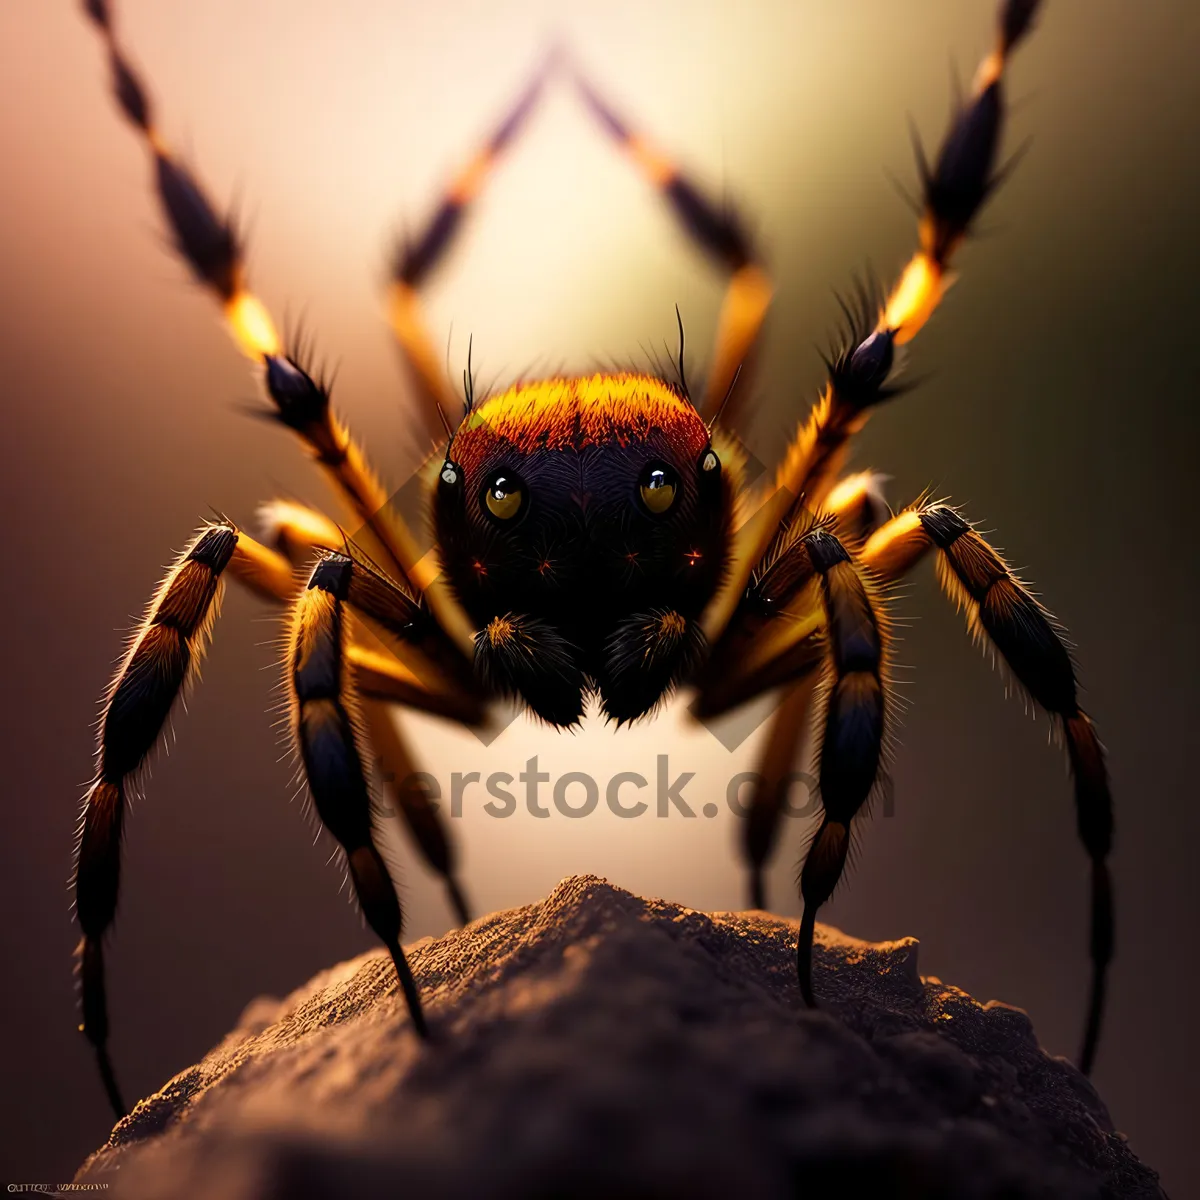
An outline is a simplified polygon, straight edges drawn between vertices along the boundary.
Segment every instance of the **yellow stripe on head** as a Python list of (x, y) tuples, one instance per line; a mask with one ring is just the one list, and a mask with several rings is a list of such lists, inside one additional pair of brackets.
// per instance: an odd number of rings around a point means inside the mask
[(454, 455), (464, 466), (485, 456), (500, 441), (522, 454), (540, 450), (580, 450), (596, 444), (632, 445), (659, 431), (686, 450), (699, 454), (708, 442), (707, 428), (691, 402), (664, 380), (630, 372), (519, 383), (481, 403), (466, 419), (454, 439)]

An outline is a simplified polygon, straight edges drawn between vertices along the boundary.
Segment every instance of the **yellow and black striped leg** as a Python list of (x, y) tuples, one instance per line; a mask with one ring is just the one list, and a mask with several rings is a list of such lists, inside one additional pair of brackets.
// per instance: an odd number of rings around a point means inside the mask
[(229, 524), (217, 523), (207, 526), (169, 570), (134, 637), (105, 700), (100, 726), (96, 776), (85, 799), (73, 881), (76, 911), (83, 935), (78, 949), (83, 1032), (93, 1047), (106, 1093), (118, 1119), (127, 1111), (116, 1081), (108, 1050), (109, 1027), (102, 942), (115, 917), (119, 892), (122, 833), (127, 792), (157, 742), (175, 702), (197, 670), (219, 605), (221, 576), (237, 549), (237, 533)]
[[(872, 580), (831, 530), (833, 517), (822, 518), (806, 530), (794, 531), (784, 549), (765, 565), (749, 590), (728, 633), (717, 677), (703, 680), (698, 710), (719, 710), (726, 694), (753, 694), (763, 680), (789, 685), (768, 735), (745, 833), (752, 903), (762, 907), (761, 871), (773, 843), (790, 767), (806, 727), (814, 670), (823, 658), (827, 670), (819, 704), (821, 735), (817, 769), (824, 818), (804, 862), (800, 882), (804, 908), (797, 949), (798, 978), (805, 1001), (812, 1006), (811, 955), (817, 909), (828, 899), (841, 876), (849, 847), (851, 824), (873, 790), (887, 734), (886, 632)], [(816, 583), (824, 643), (809, 636), (781, 646), (777, 657), (739, 677), (737, 663), (777, 626), (791, 638), (790, 607)], [(773, 677), (776, 662), (788, 667), (785, 678)]]
[(372, 836), (372, 798), (366, 768), (365, 736), (361, 714), (346, 662), (347, 636), (346, 603), (351, 587), (352, 564), (350, 559), (334, 554), (318, 563), (292, 611), (286, 666), (291, 708), (291, 730), (316, 811), (343, 851), (359, 904), (369, 925), (389, 951), (416, 1031), (424, 1039), (428, 1033), (418, 991), (400, 943), (403, 915), (395, 887)]
[[(85, 8), (107, 46), (116, 101), (153, 158), (157, 195), (176, 250), (200, 283), (220, 303), (229, 331), (240, 350), (262, 369), (263, 383), (274, 406), (274, 417), (297, 434), (354, 513), (368, 527), (361, 536), (386, 559), (394, 571), (423, 593), (440, 626), (444, 656), (457, 658), (459, 673), (468, 674), (472, 630), (443, 583), (419, 565), (422, 557), (416, 538), (390, 504), (388, 493), (370, 467), (363, 452), (331, 404), (330, 385), (307, 367), (299, 350), (289, 353), (280, 340), (270, 313), (248, 286), (244, 249), (231, 218), (220, 213), (196, 177), (171, 150), (155, 121), (149, 93), (126, 54), (116, 31), (112, 0), (86, 0)], [(442, 435), (443, 426), (434, 407), (421, 414), (431, 443)]]
[(1112, 803), (1103, 750), (1091, 720), (1079, 706), (1077, 681), (1070, 655), (1053, 618), (981, 535), (948, 503), (924, 504), (898, 515), (872, 535), (862, 553), (884, 578), (897, 578), (930, 550), (937, 549), (939, 578), (945, 591), (966, 613), (971, 631), (999, 654), (1026, 693), (1057, 722), (1064, 739), (1074, 780), (1078, 833), (1091, 862), (1090, 939), (1092, 979), (1079, 1065), (1090, 1074), (1098, 1045), (1106, 993), (1107, 973), (1114, 949), (1114, 921), (1112, 887), (1107, 861), (1114, 837)]
[(811, 974), (813, 938), (817, 911), (829, 898), (842, 875), (850, 844), (851, 824), (870, 796), (881, 764), (888, 724), (884, 629), (868, 578), (833, 534), (819, 528), (802, 540), (813, 570), (818, 577), (827, 626), (828, 652), (828, 689), (823, 698), (818, 775), (824, 817), (810, 847), (801, 872), (800, 888), (804, 906), (797, 947), (798, 980), (806, 1003), (815, 1005)]
[[(844, 478), (830, 493), (825, 512), (786, 532), (774, 554), (762, 565), (725, 632), (693, 710), (699, 717), (714, 716), (781, 684), (784, 689), (761, 752), (758, 776), (751, 789), (743, 833), (743, 855), (747, 866), (750, 904), (757, 909), (766, 907), (763, 872), (775, 845), (796, 755), (810, 722), (810, 710), (819, 669), (825, 658), (823, 607), (803, 596), (816, 577), (805, 536), (821, 529), (835, 534), (855, 558), (866, 538), (889, 518), (880, 475), (867, 471)], [(788, 611), (798, 597), (803, 603), (797, 611)]]
[[(955, 253), (970, 232), (977, 215), (1005, 173), (999, 157), (1005, 110), (1002, 82), (1013, 51), (1030, 31), (1039, 0), (1000, 0), (993, 47), (980, 64), (970, 95), (956, 110), (932, 165), (919, 153), (923, 200), (918, 232), (919, 247), (886, 295), (871, 286), (860, 286), (856, 303), (844, 306), (848, 326), (828, 362), (829, 376), (824, 391), (795, 435), (771, 483), (748, 508), (754, 514), (740, 532), (727, 595), (737, 598), (781, 532), (801, 519), (803, 511), (821, 511), (843, 467), (849, 442), (862, 429), (874, 408), (899, 392), (893, 378), (898, 348), (912, 340), (926, 324), (946, 293)], [(709, 637), (717, 641), (721, 624), (732, 616), (732, 603), (722, 607), (709, 623)]]
[[(425, 412), (438, 415), (438, 425), (446, 425), (448, 413), (458, 409), (462, 399), (454, 394), (430, 334), (419, 296), (422, 287), (446, 257), (470, 208), (504, 151), (518, 135), (532, 113), (541, 93), (552, 58), (543, 64), (481, 149), (475, 153), (451, 182), (429, 219), (414, 237), (403, 239), (394, 255), (389, 300), (389, 320), (398, 345), (414, 373)], [(429, 424), (431, 434), (436, 437), (442, 433), (441, 427)], [(468, 378), (466, 391), (470, 394), (471, 382)]]
[(697, 246), (730, 275), (720, 313), (712, 357), (699, 410), (711, 422), (719, 416), (725, 428), (736, 429), (738, 411), (749, 390), (747, 376), (738, 374), (754, 350), (772, 299), (773, 285), (743, 219), (729, 206), (716, 204), (672, 159), (631, 126), (615, 110), (575, 65), (574, 78), (582, 99), (607, 134), (625, 151), (641, 175), (663, 196), (676, 220)]
[[(262, 508), (266, 536), (279, 550), (262, 547), (242, 535), (243, 559), (253, 547), (256, 562), (276, 564), (269, 578), (287, 585), (276, 589), (273, 598), (290, 604), (296, 592), (287, 562), (311, 562), (314, 554), (339, 562), (348, 573), (347, 596), (350, 605), (399, 638), (385, 653), (363, 644), (366, 630), (352, 627), (344, 656), (357, 692), (362, 697), (366, 731), (395, 804), (426, 863), (441, 877), (451, 909), (463, 925), (471, 918), (457, 874), (455, 847), (437, 811), (416, 782), (417, 767), (393, 720), (389, 705), (397, 703), (471, 726), (482, 725), (487, 717), (479, 694), (463, 689), (444, 676), (418, 648), (429, 630), (429, 617), (412, 594), (370, 565), (332, 549), (344, 542), (338, 530), (322, 514), (292, 502), (276, 501)], [(234, 562), (236, 576), (249, 584), (241, 561)], [(426, 647), (436, 656), (441, 642)]]

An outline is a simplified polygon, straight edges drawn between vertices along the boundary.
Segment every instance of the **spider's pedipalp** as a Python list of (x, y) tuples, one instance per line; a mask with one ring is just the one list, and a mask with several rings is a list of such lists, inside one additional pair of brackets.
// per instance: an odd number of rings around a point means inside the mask
[(604, 649), (604, 662), (597, 681), (605, 714), (619, 725), (644, 717), (670, 694), (681, 680), (689, 679), (703, 658), (707, 649), (700, 624), (673, 610), (657, 609), (649, 612), (634, 614), (619, 623), (610, 635)]
[(508, 613), (493, 619), (476, 636), (476, 669), (485, 686), (495, 694), (521, 698), (538, 717), (557, 728), (573, 728), (582, 720), (587, 681), (579, 662), (578, 648), (569, 642), (557, 628), (544, 619)]

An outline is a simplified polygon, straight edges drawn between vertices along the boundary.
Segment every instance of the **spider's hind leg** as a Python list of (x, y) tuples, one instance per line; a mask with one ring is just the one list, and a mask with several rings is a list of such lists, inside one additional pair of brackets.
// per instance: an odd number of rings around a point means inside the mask
[[(441, 411), (443, 421), (461, 402), (454, 393), (434, 345), (420, 299), (421, 289), (445, 260), (473, 203), (504, 152), (523, 129), (538, 103), (548, 71), (555, 61), (553, 57), (540, 64), (531, 80), (484, 143), (451, 181), (430, 216), (414, 236), (403, 238), (394, 253), (389, 294), (389, 322), (400, 349), (411, 369), (426, 412)], [(472, 382), (467, 380), (468, 395)]]
[(949, 504), (938, 502), (914, 506), (880, 528), (868, 541), (862, 554), (885, 580), (898, 578), (929, 552), (937, 551), (939, 578), (944, 590), (966, 613), (971, 632), (997, 652), (1025, 693), (1055, 721), (1065, 743), (1074, 779), (1078, 835), (1091, 861), (1090, 930), (1091, 987), (1079, 1066), (1090, 1074), (1098, 1045), (1106, 993), (1107, 973), (1114, 949), (1113, 897), (1108, 862), (1113, 836), (1113, 811), (1104, 753), (1090, 718), (1079, 706), (1077, 680), (1069, 652), (1056, 621), (1009, 568), (997, 551)]
[(581, 98), (604, 132), (625, 152), (637, 170), (662, 196), (675, 219), (694, 244), (729, 275), (718, 322), (712, 358), (698, 409), (710, 423), (720, 414), (725, 428), (737, 429), (737, 414), (750, 390), (749, 371), (742, 369), (750, 363), (772, 299), (773, 284), (744, 219), (732, 206), (715, 202), (678, 164), (625, 120), (574, 63), (570, 66)]

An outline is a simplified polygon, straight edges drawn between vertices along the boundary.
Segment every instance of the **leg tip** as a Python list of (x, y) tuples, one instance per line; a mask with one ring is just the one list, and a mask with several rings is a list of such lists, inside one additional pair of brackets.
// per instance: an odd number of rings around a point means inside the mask
[(754, 867), (750, 870), (749, 881), (749, 894), (750, 908), (755, 910), (766, 911), (765, 887), (761, 869)]
[(406, 959), (399, 945), (389, 947), (395, 969), (405, 1000), (414, 1029), (420, 1039), (425, 1042), (430, 1041), (430, 1034), (421, 1002), (419, 993)]
[(448, 901), (459, 925), (464, 926), (469, 924), (471, 919), (469, 907), (460, 885), (455, 877), (448, 874), (445, 878), (445, 885)]
[(812, 987), (812, 953), (815, 928), (815, 907), (807, 904), (800, 925), (797, 944), (797, 978), (802, 997), (807, 1008), (815, 1010), (819, 1007)]
[(128, 1108), (123, 1099), (107, 1049), (106, 1045), (100, 1044), (95, 1046), (97, 1064), (106, 1095), (114, 1114), (116, 1123), (122, 1121), (128, 1114)]

